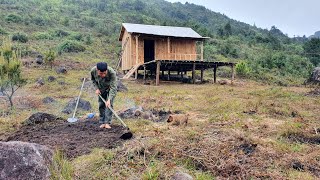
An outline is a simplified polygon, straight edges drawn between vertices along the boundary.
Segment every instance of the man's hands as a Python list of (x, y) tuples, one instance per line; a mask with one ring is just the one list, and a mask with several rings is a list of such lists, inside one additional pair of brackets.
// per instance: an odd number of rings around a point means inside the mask
[(101, 93), (99, 89), (97, 89), (96, 92), (97, 95), (101, 95)]
[(106, 107), (110, 108), (111, 107), (111, 103), (109, 99), (108, 101), (106, 101), (105, 105), (106, 103)]
[[(110, 108), (111, 107), (111, 103), (110, 99), (105, 102), (106, 107)], [(99, 89), (97, 89), (96, 92), (97, 95), (101, 95), (101, 93)]]

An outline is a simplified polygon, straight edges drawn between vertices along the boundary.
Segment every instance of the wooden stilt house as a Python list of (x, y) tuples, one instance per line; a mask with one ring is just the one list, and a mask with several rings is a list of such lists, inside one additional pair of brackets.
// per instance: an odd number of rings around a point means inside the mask
[(117, 69), (120, 65), (122, 71), (125, 73), (124, 79), (127, 79), (135, 73), (135, 77), (137, 78), (139, 70), (144, 69), (144, 77), (145, 79), (147, 70), (152, 74), (153, 72), (156, 76), (156, 84), (159, 85), (160, 76), (160, 72), (168, 71), (168, 76), (170, 79), (170, 71), (176, 71), (183, 76), (183, 72), (192, 71), (194, 82), (194, 74), (196, 70), (201, 70), (201, 74), (203, 77), (203, 71), (210, 68), (215, 69), (219, 66), (224, 66), (229, 65), (233, 67), (233, 63), (211, 62), (204, 61), (203, 41), (208, 37), (203, 37), (190, 28), (186, 27), (158, 26), (154, 25), (133, 24), (127, 23), (123, 23), (121, 29), (119, 40), (122, 41), (122, 51), (120, 60)]

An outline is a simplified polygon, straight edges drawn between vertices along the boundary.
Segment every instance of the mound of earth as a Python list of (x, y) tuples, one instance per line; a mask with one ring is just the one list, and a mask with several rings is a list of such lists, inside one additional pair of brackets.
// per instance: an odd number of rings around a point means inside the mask
[(55, 121), (45, 121), (41, 123), (28, 124), (24, 125), (17, 131), (5, 139), (5, 141), (20, 141), (40, 144), (48, 147), (52, 149), (58, 149), (65, 153), (67, 158), (75, 158), (75, 157), (90, 153), (93, 148), (114, 148), (120, 145), (124, 141), (120, 138), (123, 133), (127, 130), (121, 126), (113, 125), (111, 129), (100, 129), (97, 121), (78, 121), (77, 123), (71, 124), (64, 120), (57, 120)]

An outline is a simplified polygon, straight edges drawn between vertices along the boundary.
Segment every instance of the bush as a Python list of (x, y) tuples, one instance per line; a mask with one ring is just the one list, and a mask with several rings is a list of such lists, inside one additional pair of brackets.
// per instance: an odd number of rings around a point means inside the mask
[(4, 29), (0, 28), (0, 35), (7, 35), (8, 34)]
[(59, 29), (58, 29), (56, 30), (52, 33), (53, 38), (54, 37), (65, 37), (70, 35), (70, 33), (66, 31)]
[(44, 60), (46, 65), (50, 65), (51, 69), (52, 69), (53, 64), (56, 57), (56, 55), (54, 51), (52, 50), (47, 51), (49, 52), (44, 53), (45, 55)]
[(235, 68), (236, 69), (237, 75), (244, 77), (245, 77), (249, 74), (250, 70), (250, 69), (245, 61), (242, 61), (238, 63)]
[(72, 34), (70, 37), (71, 40), (82, 41), (84, 37), (83, 36), (83, 35), (79, 33), (74, 33), (76, 34)]
[(48, 33), (44, 32), (38, 32), (34, 34), (34, 38), (37, 40), (41, 40), (45, 39), (46, 40), (50, 40), (54, 38)]
[(8, 14), (10, 15), (6, 16), (5, 20), (10, 23), (10, 22), (14, 23), (18, 23), (22, 21), (22, 19), (19, 15), (13, 14)]
[(71, 52), (82, 52), (86, 50), (86, 48), (81, 44), (79, 42), (67, 40), (68, 41), (65, 41), (59, 45), (58, 49), (58, 53), (61, 54), (64, 52), (70, 53)]
[(26, 34), (18, 33), (14, 34), (12, 37), (12, 41), (17, 41), (23, 43), (24, 43), (28, 42), (28, 38)]

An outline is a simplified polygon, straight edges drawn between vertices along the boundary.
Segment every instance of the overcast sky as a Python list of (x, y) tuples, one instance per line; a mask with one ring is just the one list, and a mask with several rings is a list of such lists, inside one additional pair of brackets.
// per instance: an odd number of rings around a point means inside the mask
[[(286, 34), (292, 37), (295, 35), (303, 36), (304, 35), (308, 36), (313, 35), (316, 31), (320, 31), (320, 0), (186, 0), (188, 2), (204, 6), (216, 12), (221, 12), (219, 13), (224, 14), (233, 19), (250, 24), (251, 25), (256, 24), (257, 27), (270, 29), (270, 27), (274, 25)], [(184, 3), (186, 2), (185, 0), (166, 0), (173, 3), (178, 1)]]

